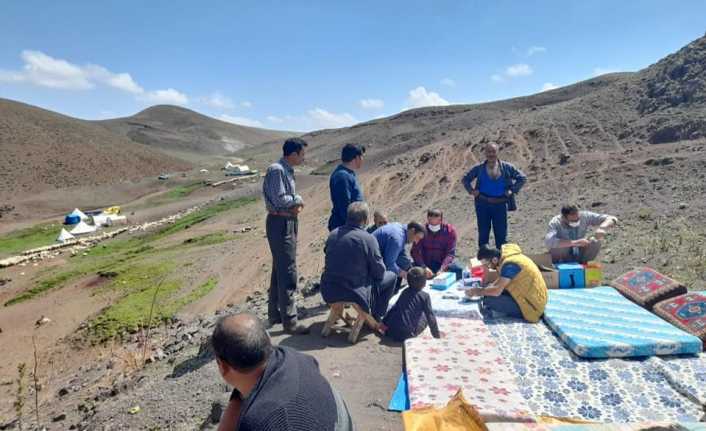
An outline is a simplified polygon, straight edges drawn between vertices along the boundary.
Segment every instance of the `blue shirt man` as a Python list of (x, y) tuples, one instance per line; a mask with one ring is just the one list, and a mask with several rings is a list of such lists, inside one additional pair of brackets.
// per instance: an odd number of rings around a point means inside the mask
[(329, 184), (332, 207), (331, 215), (328, 222), (328, 230), (332, 231), (346, 223), (347, 209), (351, 202), (363, 201), (363, 193), (355, 172), (361, 168), (366, 147), (354, 144), (346, 144), (342, 150), (341, 159), (342, 163), (331, 173)]
[(405, 244), (411, 242), (415, 244), (425, 237), (426, 230), (422, 225), (416, 222), (411, 222), (406, 226), (396, 222), (394, 223), (389, 223), (375, 230), (373, 234), (378, 243), (380, 251), (382, 255), (384, 264), (388, 270), (393, 272), (402, 278), (406, 278), (406, 272), (412, 265), (412, 260), (405, 250)]
[(480, 247), (489, 243), (491, 227), (494, 234), (497, 249), (507, 242), (507, 212), (516, 210), (515, 196), (526, 182), (526, 175), (510, 163), (498, 160), (498, 148), (496, 144), (490, 142), (485, 148), (486, 161), (477, 164), (464, 176), (462, 182), (467, 192), (473, 196), (475, 205), (478, 227), (478, 243)]

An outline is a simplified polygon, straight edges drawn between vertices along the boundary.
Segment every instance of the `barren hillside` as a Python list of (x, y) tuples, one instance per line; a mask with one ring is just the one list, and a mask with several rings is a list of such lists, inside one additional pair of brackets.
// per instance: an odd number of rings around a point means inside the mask
[(189, 163), (165, 155), (107, 130), (95, 124), (10, 100), (0, 98), (0, 195), (6, 203), (31, 193), (75, 186), (109, 184), (155, 175), (163, 171), (182, 170), (190, 168)]
[(137, 142), (171, 152), (217, 155), (227, 154), (246, 147), (252, 146), (283, 137), (292, 135), (292, 133), (250, 127), (233, 124), (215, 119), (181, 107), (165, 105), (159, 105), (148, 108), (130, 117), (100, 121), (96, 123), (118, 134), (123, 135)]

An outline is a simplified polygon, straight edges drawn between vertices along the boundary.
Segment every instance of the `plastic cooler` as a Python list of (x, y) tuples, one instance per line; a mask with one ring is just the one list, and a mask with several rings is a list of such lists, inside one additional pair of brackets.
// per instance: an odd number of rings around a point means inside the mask
[(584, 288), (585, 286), (585, 271), (583, 265), (576, 263), (562, 263), (556, 265), (559, 275), (559, 289)]
[(443, 272), (436, 275), (432, 281), (432, 288), (439, 290), (443, 290), (447, 289), (456, 282), (456, 277), (455, 273), (449, 272)]

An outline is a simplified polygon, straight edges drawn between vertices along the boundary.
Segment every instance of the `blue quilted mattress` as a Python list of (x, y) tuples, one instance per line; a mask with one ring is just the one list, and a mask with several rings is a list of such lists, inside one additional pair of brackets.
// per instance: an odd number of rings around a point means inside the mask
[(676, 327), (627, 299), (613, 288), (604, 286), (594, 288), (563, 290), (549, 290), (549, 299), (543, 316), (547, 324), (576, 355), (587, 358), (635, 357), (661, 355), (694, 354), (702, 352), (702, 344), (700, 339)]

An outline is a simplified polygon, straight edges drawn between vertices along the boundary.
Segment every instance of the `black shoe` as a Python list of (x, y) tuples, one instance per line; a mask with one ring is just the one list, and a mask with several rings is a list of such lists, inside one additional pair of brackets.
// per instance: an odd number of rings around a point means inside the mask
[(291, 335), (304, 335), (309, 334), (310, 330), (309, 327), (296, 323), (295, 324), (287, 325), (284, 326), (284, 332)]

